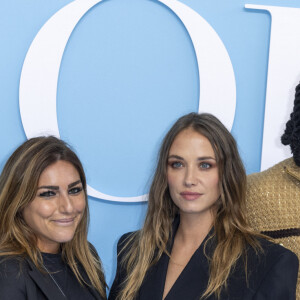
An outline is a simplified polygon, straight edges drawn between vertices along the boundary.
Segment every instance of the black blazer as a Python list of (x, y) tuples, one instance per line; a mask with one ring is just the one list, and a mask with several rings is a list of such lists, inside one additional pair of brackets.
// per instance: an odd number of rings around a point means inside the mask
[[(243, 258), (239, 259), (234, 269), (231, 273), (228, 280), (228, 289), (222, 291), (220, 300), (294, 300), (295, 298), (298, 269), (298, 260), (296, 255), (292, 252), (279, 245), (275, 244), (263, 239), (260, 240), (264, 252), (257, 255), (253, 249), (249, 247), (247, 253), (248, 279), (248, 285), (245, 274)], [(209, 264), (207, 259), (203, 252), (203, 243), (202, 243), (176, 281), (164, 300), (199, 300), (207, 286), (209, 275)], [(147, 272), (141, 287), (137, 295), (136, 300), (161, 300), (163, 295), (165, 280), (168, 266), (169, 258), (166, 254), (163, 254), (159, 261)], [(128, 234), (122, 236), (118, 243), (117, 249), (118, 255), (117, 269), (116, 276), (109, 295), (109, 300), (114, 300), (120, 289), (120, 285), (126, 277), (126, 270), (120, 263), (124, 255), (129, 250), (120, 252), (124, 245), (124, 242)], [(206, 250), (208, 254), (212, 253), (213, 249), (212, 244)], [(216, 299), (214, 295), (206, 299), (212, 300)]]
[[(31, 260), (27, 259), (8, 258), (0, 262), (0, 299), (3, 300), (66, 300), (48, 274), (40, 272), (34, 265)], [(86, 286), (89, 290), (96, 300), (104, 300), (95, 289), (89, 286)], [(79, 266), (80, 272), (86, 282), (90, 283), (89, 279), (83, 268)]]

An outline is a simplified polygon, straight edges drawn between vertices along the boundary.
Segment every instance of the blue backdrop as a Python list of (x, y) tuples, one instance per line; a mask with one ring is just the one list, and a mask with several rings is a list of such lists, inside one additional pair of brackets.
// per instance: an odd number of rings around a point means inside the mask
[[(196, 57), (192, 42), (182, 22), (170, 9), (157, 1), (141, 0), (107, 0), (96, 5), (81, 19), (72, 34), (65, 50), (60, 70), (57, 97), (57, 114), (61, 137), (73, 146), (81, 159), (86, 171), (89, 185), (104, 193), (117, 196), (136, 196), (147, 193), (156, 160), (158, 148), (163, 136), (178, 117), (191, 111), (197, 111), (200, 87)], [(180, 0), (208, 21), (221, 38), (230, 56), (236, 78), (237, 100), (235, 117), (232, 132), (236, 138), (248, 173), (259, 171), (261, 156), (271, 19), (267, 12), (244, 9), (245, 3), (300, 7), (299, 1), (285, 0), (244, 1), (238, 0)], [(15, 148), (26, 139), (20, 116), (18, 92), (21, 71), (26, 54), (33, 39), (45, 22), (60, 9), (72, 1), (62, 0), (41, 1), (33, 0), (18, 0), (10, 1), (0, 0), (0, 141), (0, 169)], [(91, 215), (89, 239), (96, 247), (102, 259), (108, 284), (112, 284), (116, 263), (116, 243), (122, 233), (140, 228), (147, 207), (147, 203), (124, 203), (101, 200), (89, 197)]]

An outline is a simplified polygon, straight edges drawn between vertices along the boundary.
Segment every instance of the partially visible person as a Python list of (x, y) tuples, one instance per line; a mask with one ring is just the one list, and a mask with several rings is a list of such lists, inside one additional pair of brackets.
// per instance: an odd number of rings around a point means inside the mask
[[(289, 145), (292, 153), (292, 157), (280, 162), (274, 166), (260, 173), (251, 174), (247, 177), (248, 182), (246, 202), (248, 216), (251, 226), (262, 233), (271, 237), (295, 253), (300, 259), (300, 84), (297, 84), (293, 111), (290, 116), (290, 120), (286, 124), (286, 128), (284, 133), (281, 138), (282, 145)], [(300, 300), (300, 271), (298, 275), (297, 294), (297, 300)]]
[(61, 140), (51, 136), (33, 138), (28, 140), (15, 150), (6, 163), (0, 177), (0, 300), (54, 300), (67, 299), (102, 300), (106, 299), (106, 284), (100, 260), (95, 249), (87, 240), (89, 214), (86, 187), (86, 177), (81, 163), (76, 154)]
[(116, 276), (109, 295), (109, 300), (194, 300), (198, 299), (245, 300), (294, 300), (298, 268), (298, 260), (295, 254), (281, 246), (268, 241), (261, 235), (254, 232), (247, 223), (245, 202), (246, 182), (246, 175), (233, 137), (219, 120), (212, 115), (191, 113), (180, 118), (168, 132), (162, 144), (156, 170), (150, 190), (148, 208), (145, 221), (141, 230), (122, 236), (117, 246), (118, 258)]

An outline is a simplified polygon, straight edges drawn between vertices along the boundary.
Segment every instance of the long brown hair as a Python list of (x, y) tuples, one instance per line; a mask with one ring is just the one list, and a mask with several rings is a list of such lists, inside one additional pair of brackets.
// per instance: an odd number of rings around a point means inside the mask
[(245, 271), (247, 275), (246, 248), (248, 244), (257, 251), (261, 249), (255, 233), (251, 230), (246, 221), (245, 214), (245, 204), (246, 174), (238, 152), (236, 142), (230, 133), (220, 121), (212, 115), (191, 113), (180, 118), (169, 131), (165, 137), (160, 149), (157, 166), (149, 193), (148, 209), (143, 227), (128, 240), (123, 249), (132, 243), (122, 262), (127, 270), (128, 276), (123, 283), (118, 299), (125, 300), (134, 299), (145, 277), (147, 270), (158, 261), (163, 253), (169, 254), (166, 249), (168, 241), (172, 234), (172, 223), (179, 210), (173, 202), (168, 189), (167, 178), (167, 163), (170, 148), (176, 136), (185, 129), (191, 128), (207, 138), (210, 142), (215, 153), (219, 174), (219, 183), (220, 197), (217, 203), (217, 212), (214, 224), (214, 232), (211, 238), (216, 237), (217, 244), (213, 254), (209, 259), (210, 263), (210, 271), (208, 285), (202, 299), (214, 294), (219, 297), (222, 289), (227, 286), (227, 281), (230, 271), (241, 256), (245, 257)]
[(36, 194), (38, 186), (38, 182), (42, 172), (50, 165), (60, 160), (66, 161), (72, 164), (78, 172), (80, 177), (85, 195), (86, 205), (82, 218), (79, 223), (72, 240), (61, 244), (62, 257), (70, 267), (81, 284), (85, 281), (79, 271), (78, 262), (83, 266), (92, 284), (98, 291), (102, 297), (106, 299), (106, 284), (100, 260), (93, 255), (87, 240), (87, 235), (89, 219), (89, 213), (86, 186), (86, 177), (81, 163), (78, 157), (64, 141), (52, 136), (47, 137), (41, 137), (31, 138), (15, 150), (6, 163), (0, 177), (0, 256), (6, 256), (29, 257), (39, 270), (43, 270), (43, 265), (41, 253), (37, 246), (37, 238), (33, 231), (26, 223), (22, 215), (23, 210), (34, 198)]

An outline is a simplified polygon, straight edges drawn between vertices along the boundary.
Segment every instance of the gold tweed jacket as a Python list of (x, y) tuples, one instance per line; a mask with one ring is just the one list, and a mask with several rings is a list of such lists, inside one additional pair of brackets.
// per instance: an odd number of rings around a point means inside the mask
[[(294, 162), (293, 158), (289, 158), (262, 172), (248, 175), (247, 180), (247, 193), (246, 202), (248, 218), (251, 226), (256, 230), (275, 239), (278, 242), (295, 253), (300, 261), (300, 168)], [(298, 274), (297, 293), (297, 300), (300, 300), (300, 270)]]

